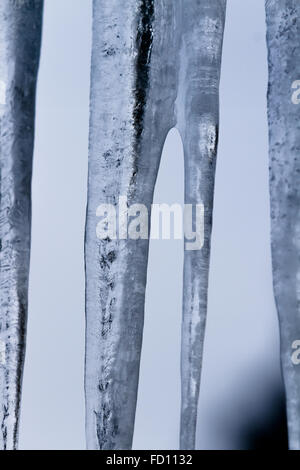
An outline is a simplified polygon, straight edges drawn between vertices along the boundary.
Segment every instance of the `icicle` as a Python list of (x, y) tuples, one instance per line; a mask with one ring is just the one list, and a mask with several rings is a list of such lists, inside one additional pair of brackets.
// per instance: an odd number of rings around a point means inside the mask
[(282, 368), (286, 391), (289, 440), (290, 449), (300, 450), (300, 362), (299, 358), (300, 334), (300, 119), (300, 108), (298, 103), (300, 72), (300, 4), (298, 0), (266, 0), (267, 34), (269, 69), (268, 107), (270, 152), (271, 231), (274, 290), (280, 325)]
[(31, 182), (35, 103), (35, 93), (40, 47), (43, 0), (1, 0), (0, 5), (0, 187), (0, 226), (1, 248), (0, 307), (0, 449), (9, 450), (16, 449), (18, 441), (18, 430), (25, 345), (27, 310), (27, 295), (30, 243), (31, 199)]
[(182, 137), (185, 157), (185, 204), (192, 204), (194, 208), (199, 204), (203, 204), (205, 213), (204, 222), (204, 246), (200, 249), (185, 246), (184, 270), (183, 309), (181, 367), (182, 384), (181, 431), (180, 445), (182, 449), (195, 449), (195, 442), (198, 399), (207, 308), (208, 281), (215, 173), (218, 138), (219, 112), (219, 86), (226, 1), (196, 1), (184, 2), (183, 31), (180, 59), (181, 63), (181, 72), (177, 105), (179, 118), (178, 127)]
[[(185, 258), (185, 294), (182, 345), (182, 416), (181, 447), (193, 448), (195, 441), (195, 431), (206, 308), (208, 269), (215, 165), (218, 131), (218, 90), (226, 0), (215, 0), (94, 0), (93, 17), (93, 42), (91, 80), (90, 144), (86, 236), (86, 367), (85, 377), (87, 445), (89, 449), (130, 449), (132, 444), (142, 339), (148, 251), (148, 239), (131, 240), (122, 228), (122, 236), (114, 237), (118, 227), (109, 223), (120, 210), (119, 219), (126, 217), (127, 207), (141, 203), (150, 210), (162, 150), (166, 136), (170, 129), (177, 125), (182, 135), (185, 151), (186, 202), (194, 204), (200, 202), (205, 204), (205, 242), (202, 251), (187, 251)], [(98, 222), (105, 214), (110, 230), (106, 237), (98, 237), (105, 227)], [(119, 206), (120, 196), (124, 202)]]

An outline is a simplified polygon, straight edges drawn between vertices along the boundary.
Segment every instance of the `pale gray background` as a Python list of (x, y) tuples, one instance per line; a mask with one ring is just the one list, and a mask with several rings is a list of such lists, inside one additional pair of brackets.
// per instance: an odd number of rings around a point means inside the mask
[[(282, 411), (281, 383), (278, 350), (278, 328), (272, 290), (270, 254), (266, 102), (267, 68), (265, 37), (264, 0), (228, 0), (221, 87), (221, 125), (217, 172), (209, 299), (209, 308), (199, 413), (198, 446), (203, 449), (237, 449), (253, 447), (253, 438), (267, 444), (271, 433), (271, 442), (282, 423), (276, 414)], [(28, 334), (20, 439), (20, 449), (81, 449), (85, 448), (84, 425), (83, 369), (84, 351), (84, 298), (83, 243), (86, 196), (88, 129), (89, 70), (91, 42), (91, 0), (45, 0), (43, 43), (38, 89), (33, 189), (33, 226)], [(134, 445), (138, 449), (175, 449), (178, 445), (180, 390), (179, 372), (182, 281), (182, 243), (177, 241), (156, 241), (151, 243), (144, 340)], [(181, 141), (176, 131), (171, 131), (166, 142), (155, 197), (156, 202), (183, 202), (183, 159)]]

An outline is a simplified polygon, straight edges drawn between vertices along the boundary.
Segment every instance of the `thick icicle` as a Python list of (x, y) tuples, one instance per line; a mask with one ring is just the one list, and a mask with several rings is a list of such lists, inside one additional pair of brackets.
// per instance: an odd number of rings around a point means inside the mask
[(31, 198), (31, 183), (35, 104), (35, 92), (40, 49), (43, 0), (1, 0), (0, 5), (0, 183), (0, 231), (1, 242), (0, 315), (0, 449), (9, 450), (16, 449), (18, 440), (18, 430), (25, 345), (27, 310), (27, 294), (30, 246)]
[(178, 20), (175, 2), (167, 0), (127, 0), (95, 0), (93, 15), (93, 40), (90, 140), (87, 222), (86, 235), (86, 271), (87, 289), (86, 370), (87, 444), (89, 449), (130, 449), (132, 442), (138, 381), (143, 324), (148, 248), (148, 240), (100, 240), (96, 238), (96, 227), (99, 220), (96, 216), (96, 209), (102, 203), (111, 203), (117, 208), (119, 196), (127, 197), (128, 205), (136, 203), (151, 205), (156, 177), (164, 141), (168, 131), (174, 124), (173, 104), (176, 97), (177, 64), (175, 60), (176, 46), (173, 42), (174, 31)]
[(199, 201), (207, 205), (206, 214), (205, 243), (202, 254), (187, 253), (185, 264), (185, 297), (183, 339), (183, 393), (182, 446), (193, 447), (204, 327), (215, 161), (217, 142), (219, 69), (226, 0), (131, 0), (94, 0), (93, 17), (93, 42), (91, 80), (90, 144), (86, 238), (86, 367), (85, 377), (87, 445), (89, 449), (129, 449), (132, 445), (142, 338), (149, 239), (115, 239), (111, 235), (104, 239), (97, 238), (96, 231), (100, 213), (97, 209), (101, 204), (111, 204), (124, 215), (127, 208), (118, 206), (120, 196), (127, 200), (127, 205), (144, 204), (150, 210), (162, 150), (167, 132), (177, 123), (184, 141), (186, 173), (186, 202), (195, 203)]
[(282, 368), (286, 392), (289, 439), (290, 449), (300, 450), (300, 368), (297, 351), (300, 345), (300, 119), (299, 101), (293, 99), (294, 88), (296, 80), (300, 80), (300, 2), (296, 0), (266, 0), (268, 58), (269, 64), (268, 115), (269, 119), (270, 159), (271, 232), (274, 290), (280, 326)]
[(219, 86), (223, 36), (225, 20), (226, 0), (206, 1), (184, 2), (183, 19), (184, 25), (181, 52), (181, 74), (179, 88), (178, 113), (179, 113), (178, 127), (182, 136), (185, 159), (185, 204), (191, 204), (195, 207), (202, 203), (205, 211), (204, 224), (204, 244), (201, 250), (185, 250), (184, 265), (183, 314), (182, 333), (181, 370), (182, 383), (181, 428), (180, 445), (182, 449), (195, 449), (197, 412), (207, 307), (208, 281), (215, 173), (218, 138), (219, 112)]

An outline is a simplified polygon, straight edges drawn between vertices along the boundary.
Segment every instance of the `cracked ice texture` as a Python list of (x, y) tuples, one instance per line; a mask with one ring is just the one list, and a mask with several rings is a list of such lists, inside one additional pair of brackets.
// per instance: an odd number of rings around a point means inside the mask
[(38, 68), (41, 34), (43, 0), (1, 0), (0, 5), (0, 228), (1, 248), (0, 283), (0, 449), (12, 450), (17, 448), (20, 405), (25, 346), (27, 311), (27, 297), (30, 243), (31, 201), (31, 183), (34, 125), (36, 76)]
[(92, 449), (130, 449), (132, 445), (143, 329), (148, 250), (148, 240), (101, 240), (96, 238), (96, 210), (99, 205), (108, 203), (117, 206), (119, 196), (126, 196), (129, 205), (137, 203), (146, 205), (150, 211), (156, 179), (165, 138), (172, 127), (177, 126), (182, 136), (185, 156), (185, 203), (205, 203), (205, 242), (202, 251), (185, 252), (182, 340), (182, 388), (181, 447), (189, 449), (195, 446), (196, 418), (207, 302), (207, 291), (215, 168), (218, 137), (218, 95), (226, 0), (93, 0), (93, 48), (92, 53), (88, 196), (85, 251), (86, 259), (86, 358), (85, 375), (87, 448)]
[(269, 119), (270, 155), (271, 234), (274, 290), (280, 326), (282, 368), (286, 391), (289, 440), (289, 448), (300, 450), (300, 366), (292, 363), (293, 342), (300, 339), (300, 122), (299, 117), (300, 107), (292, 103), (292, 83), (300, 77), (300, 2), (296, 0), (268, 0), (266, 4), (268, 56), (269, 64), (268, 115)]

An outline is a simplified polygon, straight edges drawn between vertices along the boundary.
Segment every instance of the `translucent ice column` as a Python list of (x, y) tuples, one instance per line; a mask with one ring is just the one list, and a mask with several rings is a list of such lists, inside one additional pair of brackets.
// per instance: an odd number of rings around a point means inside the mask
[(185, 164), (185, 204), (192, 204), (194, 208), (200, 204), (204, 204), (204, 246), (200, 249), (188, 249), (189, 245), (185, 243), (184, 270), (183, 309), (181, 367), (182, 386), (181, 429), (180, 445), (182, 449), (194, 449), (195, 442), (198, 399), (207, 308), (208, 281), (213, 207), (214, 185), (218, 138), (219, 112), (219, 86), (226, 1), (183, 1), (183, 27), (180, 54), (180, 77), (177, 103), (178, 127), (183, 141)]
[(0, 449), (12, 450), (18, 446), (18, 430), (25, 346), (27, 311), (27, 297), (30, 245), (31, 205), (31, 179), (34, 130), (35, 94), (40, 48), (43, 0), (0, 0), (0, 7), (0, 251), (0, 401)]
[(138, 239), (131, 239), (123, 225), (116, 238), (113, 227), (106, 237), (97, 237), (97, 228), (100, 218), (113, 207), (121, 220), (127, 219), (126, 211), (135, 204), (143, 204), (148, 210), (148, 216), (141, 214), (150, 223), (150, 209), (164, 141), (170, 129), (176, 125), (182, 134), (185, 156), (185, 201), (191, 204), (205, 204), (205, 241), (201, 250), (185, 251), (182, 347), (182, 401), (181, 444), (182, 448), (193, 448), (195, 444), (196, 421), (207, 298), (207, 288), (216, 154), (218, 138), (218, 94), (222, 43), (225, 15), (226, 0), (113, 0), (93, 0), (93, 42), (91, 76), (91, 97), (88, 196), (85, 251), (86, 255), (86, 366), (85, 373), (87, 445), (89, 449), (131, 449), (133, 435), (143, 328), (149, 239), (142, 233)]
[(266, 0), (267, 34), (269, 69), (268, 107), (270, 152), (271, 233), (274, 289), (280, 327), (282, 368), (286, 391), (289, 440), (290, 448), (300, 450), (300, 362), (299, 358), (300, 334), (300, 119), (299, 90), (300, 70), (300, 2), (296, 0)]

